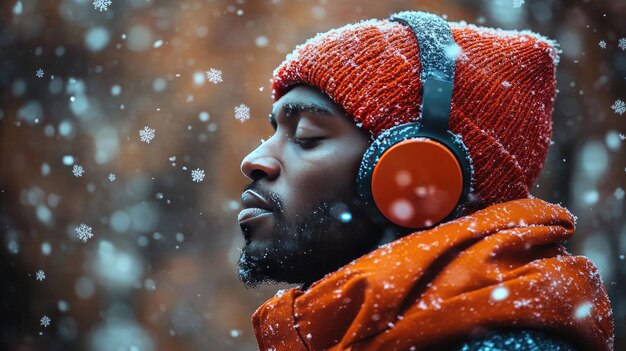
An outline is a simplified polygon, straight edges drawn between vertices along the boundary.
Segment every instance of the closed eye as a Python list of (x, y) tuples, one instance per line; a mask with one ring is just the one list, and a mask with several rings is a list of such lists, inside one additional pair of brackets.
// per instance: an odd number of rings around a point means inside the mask
[(297, 138), (297, 137), (293, 139), (294, 143), (299, 145), (304, 149), (310, 149), (318, 145), (320, 141), (324, 139), (323, 137), (302, 138)]

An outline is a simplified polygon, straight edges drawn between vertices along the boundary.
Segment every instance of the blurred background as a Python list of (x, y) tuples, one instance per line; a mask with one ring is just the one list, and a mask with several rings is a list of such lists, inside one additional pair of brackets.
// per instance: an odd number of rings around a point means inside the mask
[[(588, 256), (598, 265), (615, 310), (616, 350), (626, 350), (626, 226), (624, 204), (626, 161), (624, 102), (626, 90), (626, 0), (565, 1), (561, 0), (382, 1), (226, 0), (159, 1), (155, 0), (2, 0), (0, 8), (0, 350), (257, 350), (249, 316), (282, 285), (247, 291), (237, 279), (236, 263), (243, 240), (236, 220), (242, 187), (249, 183), (239, 170), (241, 159), (273, 133), (267, 119), (272, 104), (269, 78), (274, 69), (296, 45), (320, 32), (364, 19), (383, 18), (402, 10), (425, 10), (447, 15), (449, 20), (510, 29), (529, 29), (557, 40), (563, 50), (557, 71), (558, 91), (554, 114), (552, 144), (542, 174), (532, 192), (536, 197), (564, 205), (578, 217), (576, 233), (567, 245), (571, 252)], [(85, 242), (78, 239), (76, 228), (83, 224)]]

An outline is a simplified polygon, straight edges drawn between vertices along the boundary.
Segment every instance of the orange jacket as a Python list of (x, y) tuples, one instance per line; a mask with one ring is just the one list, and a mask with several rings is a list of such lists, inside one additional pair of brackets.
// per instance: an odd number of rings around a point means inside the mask
[(253, 314), (252, 321), (260, 350), (416, 350), (468, 335), (477, 327), (530, 327), (554, 331), (579, 347), (598, 351), (613, 350), (613, 318), (609, 300), (597, 269), (592, 262), (582, 256), (571, 256), (562, 245), (574, 233), (574, 216), (564, 208), (533, 197), (497, 204), (432, 229), (414, 233), (375, 250), (317, 281), (308, 290), (290, 289), (268, 300)]

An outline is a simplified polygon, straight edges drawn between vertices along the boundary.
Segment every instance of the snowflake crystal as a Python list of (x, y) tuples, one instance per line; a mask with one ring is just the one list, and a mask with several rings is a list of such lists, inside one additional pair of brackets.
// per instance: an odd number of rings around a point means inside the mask
[(139, 135), (142, 142), (149, 143), (150, 143), (153, 138), (154, 140), (155, 134), (155, 129), (150, 128), (146, 126), (145, 125), (144, 129), (139, 131)]
[(618, 41), (618, 46), (622, 51), (626, 50), (626, 38), (620, 38)]
[(116, 175), (114, 173), (110, 173), (108, 176), (108, 179), (111, 181), (109, 182), (114, 182), (116, 179)]
[(196, 182), (202, 182), (205, 176), (204, 170), (198, 168), (194, 170), (192, 170), (191, 175), (193, 181)]
[(614, 193), (614, 196), (619, 200), (623, 199), (625, 194), (625, 191), (620, 187), (616, 188), (616, 189)]
[(525, 1), (523, 0), (513, 0), (513, 6), (514, 8), (518, 8), (522, 6), (523, 5)]
[(44, 327), (48, 327), (50, 325), (51, 321), (51, 319), (46, 315), (44, 315), (40, 320), (40, 325)]
[(75, 177), (81, 177), (84, 173), (84, 168), (80, 165), (74, 165), (72, 169), (72, 172)]
[(84, 224), (81, 224), (75, 229), (78, 239), (84, 242), (87, 242), (87, 240), (93, 237), (92, 228), (89, 226), (83, 223)]
[(43, 270), (40, 270), (36, 272), (36, 280), (41, 281), (42, 281), (46, 278), (45, 274)]
[(223, 71), (212, 68), (208, 71), (206, 71), (206, 76), (209, 82), (216, 84), (222, 82), (222, 72)]
[(35, 75), (36, 75), (37, 78), (43, 78), (44, 76), (44, 70), (40, 68), (40, 69), (37, 70)]
[(238, 105), (240, 106), (236, 106), (234, 110), (235, 114), (235, 118), (237, 119), (242, 123), (250, 118), (250, 108), (243, 104)]
[(94, 0), (93, 3), (94, 8), (100, 11), (104, 11), (108, 10), (108, 6), (109, 6), (113, 3), (109, 0)]
[(605, 41), (603, 40), (602, 39), (599, 43), (599, 47), (603, 49), (605, 49), (607, 45)]
[(626, 104), (621, 100), (619, 99), (615, 101), (615, 102), (611, 107), (614, 111), (614, 112), (619, 114), (622, 115), (625, 111), (626, 113)]

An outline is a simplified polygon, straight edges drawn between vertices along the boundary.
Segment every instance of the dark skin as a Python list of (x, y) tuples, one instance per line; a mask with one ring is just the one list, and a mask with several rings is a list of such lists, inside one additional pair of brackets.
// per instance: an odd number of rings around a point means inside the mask
[(252, 189), (269, 201), (271, 213), (239, 223), (246, 240), (239, 262), (239, 278), (249, 287), (268, 282), (283, 282), (309, 285), (320, 278), (381, 245), (394, 239), (396, 235), (370, 219), (356, 194), (356, 179), (362, 156), (372, 140), (370, 132), (357, 127), (353, 119), (348, 116), (327, 96), (315, 88), (303, 84), (293, 88), (274, 104), (270, 120), (275, 132), (271, 138), (263, 143), (244, 158), (240, 170), (253, 181), (243, 190)]

